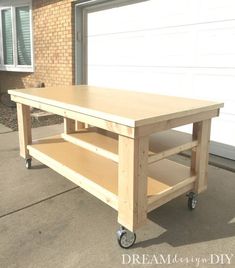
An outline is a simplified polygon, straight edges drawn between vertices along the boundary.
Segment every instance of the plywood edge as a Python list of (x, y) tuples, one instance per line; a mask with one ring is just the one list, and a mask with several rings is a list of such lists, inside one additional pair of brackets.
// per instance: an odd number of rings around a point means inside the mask
[(165, 197), (170, 195), (182, 188), (195, 182), (196, 180), (196, 176), (192, 176), (188, 178), (187, 178), (171, 187), (170, 187), (165, 190), (159, 192), (154, 195), (148, 196), (148, 205), (152, 205), (151, 204), (160, 200)]
[(133, 138), (137, 135), (134, 128), (123, 124), (119, 124), (103, 119), (95, 117), (74, 111), (63, 108), (64, 107), (59, 107), (40, 102), (17, 96), (11, 95), (11, 100), (20, 103), (40, 109), (46, 111), (51, 112), (58, 115), (79, 121), (84, 122), (90, 125), (93, 125), (108, 131), (114, 132), (114, 133)]
[(219, 109), (214, 109), (212, 110), (207, 111), (191, 114), (190, 114), (183, 116), (169, 119), (163, 121), (159, 120), (158, 123), (151, 123), (148, 125), (143, 126), (136, 128), (136, 136), (143, 136), (150, 135), (157, 132), (163, 131), (174, 128), (180, 126), (209, 119), (219, 116)]
[(194, 182), (189, 184), (188, 184), (178, 189), (177, 189), (170, 194), (166, 195), (161, 198), (154, 201), (152, 199), (152, 201), (148, 203), (148, 207), (147, 211), (148, 213), (157, 208), (174, 199), (184, 194), (189, 192), (194, 189)]
[(47, 155), (34, 148), (33, 145), (28, 145), (27, 147), (29, 151), (31, 156), (38, 160), (42, 163), (46, 165), (74, 183), (82, 188), (96, 197), (116, 210), (118, 209), (118, 199), (116, 195), (106, 189), (95, 183), (91, 180), (83, 176), (59, 162), (55, 160)]
[[(16, 96), (24, 98), (33, 101), (35, 101), (46, 104), (80, 113), (105, 120), (110, 121), (117, 124), (124, 125), (130, 127), (139, 127), (172, 119), (183, 117), (189, 115), (193, 115), (199, 113), (213, 110), (217, 110), (223, 107), (224, 104), (219, 102), (212, 102), (208, 101), (194, 100), (202, 102), (202, 104), (190, 107), (185, 107), (184, 110), (175, 111), (175, 112), (170, 111), (166, 113), (157, 115), (153, 114), (150, 116), (143, 116), (129, 115), (127, 116), (116, 113), (112, 113), (111, 111), (103, 111), (86, 107), (72, 103), (65, 103), (65, 102), (47, 98), (20, 91), (21, 90), (8, 90), (12, 97)], [(165, 96), (169, 97), (169, 101), (181, 101), (181, 99), (185, 100), (185, 98), (176, 97), (172, 96)], [(120, 91), (120, 95), (121, 93), (125, 94), (125, 91)], [(144, 92), (143, 95), (147, 95)], [(131, 91), (127, 91), (130, 93)]]
[(154, 117), (135, 120), (134, 126), (137, 127), (143, 127), (150, 124), (158, 123), (169, 120), (181, 118), (182, 117), (191, 116), (205, 112), (209, 112), (211, 111), (218, 110), (218, 111), (217, 115), (215, 115), (212, 117), (219, 116), (219, 109), (224, 107), (224, 103), (215, 103), (210, 105), (198, 108), (192, 108), (188, 110), (172, 113), (168, 112), (170, 113), (166, 115), (161, 115)]
[[(170, 160), (165, 159), (160, 161), (156, 164), (152, 164), (153, 168), (148, 177), (148, 183), (149, 187), (147, 201), (148, 206), (147, 208), (148, 212), (152, 208), (164, 203), (166, 200), (170, 200), (182, 189), (189, 185), (193, 186), (196, 179), (195, 175), (190, 177), (190, 168)], [(73, 182), (115, 209), (118, 210), (118, 189), (114, 189), (112, 192), (106, 188), (104, 183), (101, 187), (98, 181), (93, 181), (91, 177), (87, 178), (82, 175), (71, 166), (66, 165), (67, 157), (63, 163), (63, 160), (56, 160), (50, 155), (50, 151), (43, 152), (40, 148), (43, 148), (48, 142), (48, 147), (53, 141), (52, 137), (40, 140), (34, 145), (28, 145), (27, 148), (31, 156), (37, 159), (41, 162)], [(59, 144), (56, 148), (60, 148), (59, 142), (65, 143), (62, 138), (57, 138), (61, 136), (54, 136), (54, 141)], [(91, 157), (96, 154), (90, 151)], [(77, 145), (71, 145), (76, 149)], [(172, 172), (167, 170), (173, 168)], [(115, 175), (114, 180), (118, 179)], [(107, 160), (112, 164), (111, 160)], [(118, 165), (113, 163), (116, 167)], [(154, 171), (155, 173), (150, 175)], [(54, 150), (52, 155), (55, 153)], [(80, 150), (85, 150), (81, 148)], [(172, 180), (173, 174), (174, 178)]]
[(15, 97), (21, 98), (25, 99), (29, 101), (35, 101), (40, 103), (49, 105), (53, 106), (57, 108), (61, 108), (67, 110), (68, 110), (97, 118), (108, 121), (118, 124), (130, 127), (135, 127), (136, 123), (136, 120), (131, 118), (125, 117), (92, 109), (73, 104), (71, 104), (55, 100), (53, 100), (41, 97), (28, 94), (23, 92), (11, 90), (7, 92), (11, 95), (11, 99), (14, 101)]

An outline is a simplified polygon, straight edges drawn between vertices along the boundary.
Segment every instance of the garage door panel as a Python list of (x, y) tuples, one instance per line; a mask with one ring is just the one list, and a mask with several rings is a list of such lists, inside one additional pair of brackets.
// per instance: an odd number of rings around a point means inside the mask
[(143, 67), (123, 66), (104, 66), (98, 65), (96, 66), (90, 66), (89, 82), (90, 83), (94, 84), (99, 82), (99, 86), (106, 86), (110, 87), (118, 85), (124, 87), (126, 82), (129, 80), (128, 85), (133, 85), (130, 87), (150, 92), (156, 92), (162, 94), (175, 95), (192, 98), (199, 98), (217, 101), (222, 101), (226, 102), (225, 107), (220, 112), (225, 113), (234, 114), (235, 100), (235, 72), (230, 71), (230, 74), (226, 75), (221, 70), (221, 74), (217, 69), (216, 71), (205, 69), (198, 70), (197, 68), (178, 68), (177, 70), (174, 68), (154, 68), (142, 66)]
[(194, 52), (194, 37), (191, 32), (187, 29), (182, 29), (172, 30), (162, 30), (150, 32), (146, 35), (146, 56), (144, 60), (144, 65), (149, 66), (163, 66), (168, 67), (172, 66), (174, 67), (178, 66), (182, 67), (187, 66), (192, 66), (194, 59), (193, 50)]
[[(219, 142), (224, 147), (220, 154), (226, 157), (226, 149), (230, 158), (235, 158), (235, 36), (235, 1), (223, 0), (149, 0), (138, 4), (91, 13), (88, 18), (88, 83), (93, 85), (134, 90), (201, 99), (223, 101), (225, 106), (221, 111), (221, 117), (213, 120), (212, 129), (212, 140), (216, 142), (216, 149), (213, 144), (211, 149), (217, 152)], [(187, 126), (184, 131), (190, 131)]]
[(196, 0), (198, 3), (198, 14), (200, 18), (201, 21), (208, 21), (227, 20), (234, 19), (234, 16), (235, 4), (234, 0), (202, 0), (198, 1)]
[[(138, 33), (125, 33), (113, 35), (90, 37), (89, 50), (89, 64), (120, 65), (127, 65), (142, 66), (189, 67), (206, 68), (210, 67), (215, 68), (235, 68), (235, 21), (231, 23), (220, 23), (214, 26), (206, 27), (201, 25), (185, 27), (175, 30), (170, 29), (149, 31)], [(107, 57), (102, 57), (104, 53)]]
[(194, 98), (224, 101), (226, 103), (225, 107), (221, 111), (221, 115), (219, 119), (214, 120), (212, 131), (212, 140), (235, 146), (235, 115), (234, 110), (235, 104), (235, 100), (230, 98), (234, 98), (235, 78), (231, 76), (219, 76), (210, 74), (197, 74), (195, 70), (188, 70), (184, 69), (176, 72), (170, 69), (168, 71), (164, 69), (142, 68), (138, 68), (130, 67), (126, 68), (120, 67), (103, 67), (97, 66), (90, 69), (89, 73), (90, 75), (89, 84), (110, 87), (123, 88), (143, 91), (168, 95), (173, 95), (185, 97)]
[[(89, 51), (90, 51), (88, 58), (89, 64), (112, 65), (123, 65), (130, 66), (130, 62), (132, 66), (147, 66), (145, 67), (153, 66), (182, 66), (180, 67), (188, 66), (192, 66), (194, 61), (194, 37), (189, 30), (179, 30), (175, 31), (169, 30), (165, 31), (161, 30), (159, 31), (147, 31), (144, 33), (138, 34), (134, 33), (111, 35), (106, 36), (90, 37)], [(104, 53), (107, 57), (102, 57)], [(175, 46), (171, 46), (173, 42)]]
[[(219, 21), (234, 20), (235, 0), (168, 0), (160, 1), (152, 0), (132, 5), (95, 12), (88, 15), (89, 23), (88, 27), (90, 35), (99, 35), (115, 33), (149, 30), (150, 29), (157, 29), (171, 27), (179, 27), (187, 25), (192, 25), (204, 23), (209, 23)], [(97, 27), (97, 20), (99, 23), (99, 27)], [(139, 20), (134, 19), (139, 17)], [(145, 14), (149, 14), (146, 17)]]
[(235, 21), (231, 22), (215, 23), (212, 25), (198, 26), (196, 32), (195, 31), (197, 43), (195, 54), (195, 58), (196, 60), (195, 64), (199, 67), (207, 67), (230, 68), (235, 68)]
[[(143, 35), (131, 34), (133, 35), (122, 35), (102, 37), (92, 38), (90, 39), (92, 40), (89, 45), (89, 50), (90, 52), (88, 56), (88, 64), (91, 65), (98, 65), (96, 64), (103, 65), (129, 65), (131, 61), (132, 65), (138, 65), (141, 60), (144, 56), (142, 52), (144, 45), (144, 39)], [(104, 53), (107, 56), (103, 57)], [(126, 53), (127, 50), (130, 53)]]
[(172, 95), (172, 94), (191, 97), (192, 92), (190, 92), (191, 86), (191, 73), (187, 74), (183, 71), (176, 71), (169, 68), (158, 68), (142, 67), (138, 67), (108, 66), (89, 66), (88, 84), (108, 87), (121, 88), (126, 88), (131, 89), (168, 95)]
[(234, 116), (230, 116), (221, 114), (220, 118), (217, 118), (213, 119), (213, 126), (211, 134), (211, 139), (214, 141), (219, 142), (224, 144), (228, 144), (231, 146), (235, 147), (235, 138), (234, 140), (235, 134), (235, 123), (233, 117)]
[[(89, 23), (88, 28), (90, 35), (99, 35), (115, 33), (138, 31), (144, 31), (148, 29), (163, 28), (178, 25), (191, 24), (195, 22), (194, 16), (196, 17), (194, 12), (195, 8), (195, 3), (191, 1), (185, 0), (167, 0), (163, 1), (148, 1), (141, 3), (135, 4), (128, 6), (122, 7), (106, 10), (99, 11), (88, 15)], [(149, 15), (142, 20), (144, 14), (148, 14)], [(181, 7), (182, 4), (185, 8), (183, 11)], [(96, 27), (99, 20), (99, 27)], [(135, 18), (139, 18), (139, 21), (135, 19)], [(131, 18), (133, 14), (134, 19)], [(112, 23), (106, 23), (107, 21)]]
[(88, 84), (93, 85), (110, 88), (125, 89), (134, 89), (134, 86), (139, 83), (138, 82), (138, 72), (137, 70), (133, 71), (127, 68), (123, 68), (116, 66), (90, 66), (89, 69), (88, 80)]
[(203, 73), (201, 71), (201, 74), (196, 73), (193, 77), (192, 81), (195, 94), (194, 96), (200, 98), (209, 99), (207, 100), (212, 99), (216, 101), (223, 101), (226, 103), (225, 107), (221, 111), (222, 113), (235, 114), (235, 74), (234, 72), (234, 76), (230, 75), (224, 75), (212, 74), (212, 72), (206, 73), (207, 72)]

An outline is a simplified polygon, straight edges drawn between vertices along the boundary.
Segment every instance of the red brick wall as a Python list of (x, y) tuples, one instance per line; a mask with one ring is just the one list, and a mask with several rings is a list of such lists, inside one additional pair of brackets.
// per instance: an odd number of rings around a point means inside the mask
[(70, 0), (32, 0), (33, 10), (33, 31), (34, 53), (34, 59), (35, 73), (5, 72), (0, 71), (0, 88), (2, 92), (10, 88), (17, 88), (32, 87), (36, 86), (39, 82), (43, 82), (45, 86), (68, 85), (74, 84), (74, 42), (73, 38), (74, 34), (74, 14), (73, 5)]

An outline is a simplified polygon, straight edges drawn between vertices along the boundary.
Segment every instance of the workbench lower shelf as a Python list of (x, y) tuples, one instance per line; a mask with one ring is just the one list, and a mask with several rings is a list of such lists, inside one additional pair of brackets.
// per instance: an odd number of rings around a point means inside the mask
[[(118, 211), (118, 163), (74, 144), (64, 140), (61, 136), (55, 136), (53, 137), (45, 138), (40, 140), (34, 141), (32, 145), (28, 145), (27, 147), (31, 156), (38, 160), (81, 187)], [(190, 168), (166, 159), (165, 159), (149, 165), (148, 176), (148, 187), (147, 191), (148, 203), (148, 212), (156, 208), (174, 198), (193, 189), (196, 178), (193, 174), (191, 174)]]

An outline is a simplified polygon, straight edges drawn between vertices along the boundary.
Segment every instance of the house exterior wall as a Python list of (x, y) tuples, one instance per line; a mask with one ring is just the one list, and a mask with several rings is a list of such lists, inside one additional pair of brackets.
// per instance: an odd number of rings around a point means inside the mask
[(74, 42), (73, 38), (74, 26), (74, 18), (73, 5), (71, 0), (32, 0), (33, 29), (34, 57), (34, 66), (35, 68), (33, 73), (15, 72), (0, 71), (0, 90), (3, 92), (11, 88), (25, 88), (38, 86), (39, 83), (43, 83), (47, 86), (66, 85), (74, 84)]

